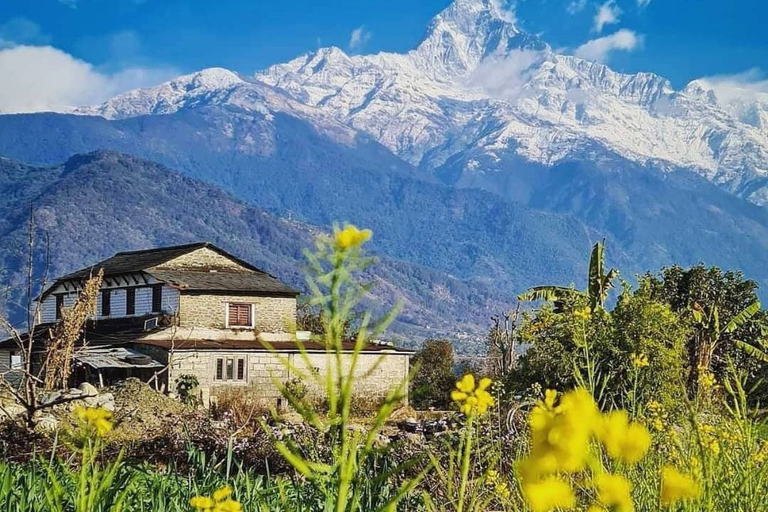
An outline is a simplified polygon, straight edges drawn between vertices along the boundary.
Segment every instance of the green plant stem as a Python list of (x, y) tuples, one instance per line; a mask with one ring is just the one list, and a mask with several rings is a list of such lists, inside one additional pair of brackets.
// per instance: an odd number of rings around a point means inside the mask
[(464, 508), (464, 503), (469, 473), (470, 458), (472, 450), (473, 432), (473, 423), (474, 415), (470, 414), (467, 418), (467, 429), (466, 440), (463, 447), (462, 457), (461, 476), (458, 505), (457, 512), (462, 512)]

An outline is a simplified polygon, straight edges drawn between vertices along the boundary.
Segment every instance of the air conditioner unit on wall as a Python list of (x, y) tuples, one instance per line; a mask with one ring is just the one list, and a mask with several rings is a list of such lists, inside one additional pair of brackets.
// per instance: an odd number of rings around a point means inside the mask
[(157, 317), (146, 320), (144, 323), (144, 331), (147, 331), (158, 327), (158, 319)]

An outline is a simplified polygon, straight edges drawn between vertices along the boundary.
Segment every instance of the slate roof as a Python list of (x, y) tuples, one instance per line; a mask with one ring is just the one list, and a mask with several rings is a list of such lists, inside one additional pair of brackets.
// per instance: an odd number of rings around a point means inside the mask
[[(105, 277), (142, 272), (146, 272), (162, 282), (166, 282), (183, 290), (203, 292), (236, 292), (242, 294), (251, 294), (297, 296), (300, 292), (282, 283), (278, 279), (208, 242), (200, 242), (191, 244), (136, 251), (120, 252), (105, 260), (66, 275), (60, 278), (42, 294), (41, 298), (46, 297), (60, 282), (86, 279), (95, 274), (99, 269), (103, 269)], [(146, 271), (179, 257), (202, 248), (206, 248), (216, 252), (237, 263), (249, 271), (240, 272), (224, 269), (210, 269), (218, 271), (212, 273), (207, 270), (168, 270)]]
[(220, 271), (215, 272), (175, 270), (151, 270), (148, 274), (161, 281), (185, 291), (196, 292), (219, 292), (246, 295), (255, 293), (269, 295), (283, 295), (292, 297), (298, 295), (298, 291), (290, 287), (268, 274), (261, 272), (248, 273)]
[(103, 267), (105, 276), (137, 272), (160, 265), (176, 258), (202, 248), (208, 248), (233, 259), (247, 268), (253, 270), (257, 269), (207, 242), (199, 242), (197, 243), (136, 251), (120, 252), (105, 260), (63, 276), (59, 280), (78, 279), (86, 279)]

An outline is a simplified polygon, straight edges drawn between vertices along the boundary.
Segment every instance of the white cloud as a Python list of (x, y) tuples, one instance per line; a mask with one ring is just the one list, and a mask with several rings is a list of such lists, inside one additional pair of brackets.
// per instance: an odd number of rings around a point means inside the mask
[(606, 25), (614, 24), (619, 22), (619, 16), (621, 12), (614, 0), (609, 0), (598, 8), (598, 12), (595, 16), (593, 30), (597, 33), (601, 33), (603, 29)]
[(730, 75), (719, 75), (701, 78), (696, 81), (706, 88), (712, 89), (720, 102), (727, 104), (738, 102), (746, 102), (759, 100), (768, 102), (768, 79), (764, 73), (759, 68), (754, 68), (744, 72)]
[(637, 0), (637, 3), (638, 5), (641, 9), (646, 7), (650, 4), (651, 0)]
[(66, 111), (74, 107), (99, 103), (128, 90), (156, 84), (177, 75), (175, 71), (167, 68), (131, 67), (108, 73), (99, 70), (92, 65), (51, 46), (30, 46), (21, 45), (0, 50), (0, 77), (0, 112), (7, 113), (50, 111)]
[(478, 66), (469, 78), (467, 84), (472, 87), (476, 87), (481, 89), (490, 96), (513, 101), (525, 96), (525, 86), (529, 81), (538, 64), (544, 59), (546, 53), (532, 50), (514, 50), (505, 55), (493, 56), (486, 59)]
[(41, 27), (36, 23), (26, 18), (20, 17), (15, 17), (0, 25), (0, 48), (6, 48), (15, 46), (19, 44), (48, 44), (50, 41), (50, 37), (42, 31)]
[(348, 45), (349, 49), (354, 50), (359, 50), (370, 40), (372, 36), (371, 32), (367, 31), (364, 26), (360, 26), (352, 31)]
[(620, 50), (627, 51), (631, 51), (641, 46), (643, 42), (643, 36), (637, 34), (633, 31), (626, 29), (621, 29), (613, 34), (591, 40), (578, 47), (575, 51), (574, 55), (583, 59), (604, 62), (606, 61), (612, 51)]
[(514, 2), (510, 2), (505, 0), (490, 0), (499, 15), (503, 20), (509, 23), (513, 24), (517, 24), (517, 19), (515, 11), (515, 6)]
[(566, 9), (569, 14), (575, 14), (580, 12), (584, 10), (587, 4), (587, 0), (572, 0), (568, 5)]

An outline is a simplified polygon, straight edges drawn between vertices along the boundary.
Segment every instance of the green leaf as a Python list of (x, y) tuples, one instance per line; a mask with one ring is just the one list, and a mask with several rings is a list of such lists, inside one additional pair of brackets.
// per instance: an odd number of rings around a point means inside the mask
[(723, 331), (725, 333), (732, 333), (749, 321), (753, 316), (759, 312), (761, 308), (761, 304), (759, 301), (755, 301), (730, 320)]
[(751, 356), (765, 363), (768, 363), (768, 352), (762, 350), (749, 344), (739, 340), (734, 340), (735, 344)]
[(535, 301), (542, 300), (550, 302), (554, 302), (568, 297), (585, 296), (584, 292), (579, 291), (571, 288), (556, 286), (538, 286), (530, 288), (525, 292), (518, 296), (518, 300), (523, 301)]

